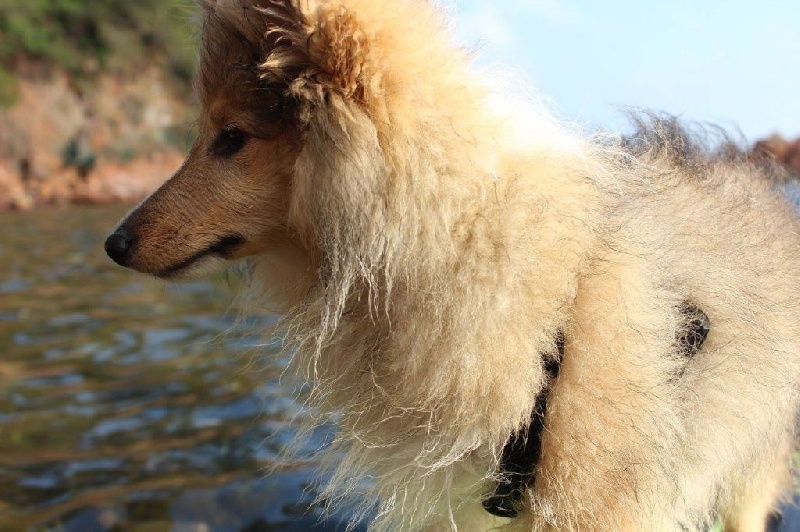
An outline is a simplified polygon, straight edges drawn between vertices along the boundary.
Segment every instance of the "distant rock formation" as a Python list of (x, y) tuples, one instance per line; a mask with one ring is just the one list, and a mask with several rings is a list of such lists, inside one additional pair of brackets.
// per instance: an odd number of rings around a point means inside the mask
[(776, 134), (764, 139), (760, 140), (756, 142), (752, 149), (752, 154), (756, 157), (767, 157), (783, 164), (789, 172), (788, 179), (800, 180), (800, 138), (793, 141), (787, 140), (780, 135)]
[(131, 203), (139, 201), (152, 191), (178, 169), (184, 158), (184, 154), (176, 151), (161, 151), (145, 157), (139, 157), (129, 162), (118, 162), (105, 160), (98, 163), (90, 174), (83, 176), (74, 168), (65, 168), (57, 170), (46, 179), (34, 178), (26, 180), (21, 178), (22, 173), (12, 165), (0, 158), (0, 211), (8, 209), (19, 210), (28, 210), (38, 206), (58, 206), (74, 204), (92, 204)]
[(27, 210), (37, 206), (83, 203), (135, 202), (140, 200), (180, 165), (185, 150), (191, 143), (190, 133), (195, 113), (183, 94), (170, 85), (164, 73), (156, 67), (140, 70), (137, 76), (105, 73), (97, 76), (90, 88), (80, 85), (66, 71), (55, 69), (39, 76), (24, 72), (17, 77), (18, 99), (12, 107), (0, 108), (0, 210), (11, 209)]

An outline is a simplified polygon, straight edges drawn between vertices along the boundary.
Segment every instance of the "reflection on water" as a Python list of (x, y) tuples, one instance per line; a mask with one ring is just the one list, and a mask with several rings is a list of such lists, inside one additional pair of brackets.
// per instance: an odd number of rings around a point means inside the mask
[[(265, 476), (265, 469), (274, 465), (293, 435), (290, 421), (303, 413), (278, 385), (282, 364), (275, 346), (260, 345), (257, 371), (247, 351), (262, 340), (231, 333), (236, 316), (228, 311), (228, 287), (225, 279), (172, 286), (135, 275), (112, 264), (101, 250), (103, 238), (125, 211), (116, 207), (18, 214), (0, 214), (0, 400), (0, 530), (48, 529), (73, 531), (114, 530), (189, 530), (206, 531), (307, 530), (318, 523), (323, 509), (310, 507), (312, 464)], [(335, 517), (318, 525), (321, 530), (341, 529)], [(275, 322), (267, 316), (253, 329), (268, 330)], [(309, 445), (324, 446), (325, 433)]]

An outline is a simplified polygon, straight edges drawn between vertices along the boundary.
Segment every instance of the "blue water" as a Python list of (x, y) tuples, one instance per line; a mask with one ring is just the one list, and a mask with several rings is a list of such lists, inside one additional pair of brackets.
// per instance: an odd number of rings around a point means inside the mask
[[(260, 531), (265, 530), (342, 530), (343, 516), (323, 517), (323, 508), (314, 505), (312, 450), (324, 446), (330, 433), (322, 429), (299, 454), (307, 459), (302, 467), (280, 466), (276, 473), (268, 474), (294, 439), (292, 420), (302, 415), (302, 409), (277, 383), (285, 361), (277, 358), (277, 344), (266, 342), (268, 336), (248, 336), (232, 331), (236, 315), (230, 308), (230, 278), (172, 286), (130, 273), (110, 263), (100, 248), (106, 233), (126, 210), (121, 208), (79, 209), (0, 215), (0, 333), (0, 530), (63, 530), (67, 531), (156, 530)], [(254, 317), (250, 323), (268, 335), (275, 317)], [(259, 369), (246, 369), (257, 344)]]

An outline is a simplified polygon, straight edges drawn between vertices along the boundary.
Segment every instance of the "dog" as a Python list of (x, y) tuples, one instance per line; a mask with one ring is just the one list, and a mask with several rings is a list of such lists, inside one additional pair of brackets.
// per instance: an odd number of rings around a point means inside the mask
[(334, 505), (353, 504), (353, 519), (369, 518), (374, 530), (701, 530), (720, 519), (727, 530), (761, 531), (790, 486), (800, 371), (800, 229), (793, 210), (764, 177), (777, 170), (754, 164), (724, 140), (713, 147), (666, 116), (643, 116), (638, 133), (624, 139), (580, 137), (522, 98), (496, 97), (493, 77), (478, 76), (470, 67), (470, 54), (451, 44), (442, 12), (424, 0), (201, 0), (201, 48), (197, 81), (200, 103), (199, 136), (181, 169), (128, 216), (105, 242), (106, 252), (120, 265), (168, 280), (198, 275), (235, 261), (243, 263), (252, 297), (271, 300), (282, 314), (293, 376), (311, 383), (308, 404), (317, 421), (335, 419), (339, 433), (325, 454), (330, 471), (321, 496)]

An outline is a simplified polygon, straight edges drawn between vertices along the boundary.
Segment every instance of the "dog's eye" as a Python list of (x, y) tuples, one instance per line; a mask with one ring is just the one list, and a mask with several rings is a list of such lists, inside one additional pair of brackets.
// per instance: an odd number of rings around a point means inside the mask
[(246, 133), (239, 129), (234, 127), (230, 127), (222, 130), (214, 141), (210, 149), (211, 153), (220, 157), (231, 157), (240, 151), (245, 145), (249, 137)]

